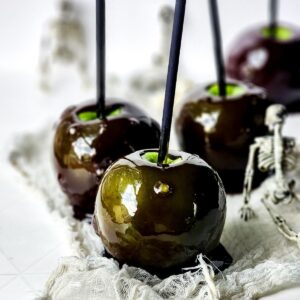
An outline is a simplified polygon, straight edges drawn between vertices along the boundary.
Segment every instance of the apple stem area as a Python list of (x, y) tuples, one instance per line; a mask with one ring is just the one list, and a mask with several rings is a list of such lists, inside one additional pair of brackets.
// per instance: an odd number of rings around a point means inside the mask
[[(243, 86), (236, 84), (231, 83), (227, 83), (225, 87), (226, 89), (226, 96), (229, 97), (235, 97), (243, 95), (246, 91), (246, 90)], [(212, 96), (221, 96), (219, 84), (217, 83), (215, 83), (207, 87), (207, 92)]]
[[(98, 119), (98, 115), (96, 111), (90, 110), (92, 111), (83, 111), (78, 113), (77, 116), (78, 117), (80, 121), (86, 122), (91, 121)], [(120, 107), (109, 111), (105, 111), (104, 115), (105, 119), (107, 117), (115, 117), (121, 114), (122, 109)]]
[(262, 28), (261, 33), (262, 34), (264, 38), (270, 38), (274, 39), (278, 41), (287, 41), (291, 39), (293, 35), (293, 31), (290, 28), (282, 26), (278, 26), (274, 28), (266, 27)]
[[(156, 164), (158, 163), (158, 152), (153, 151), (151, 152), (147, 152), (142, 155), (141, 158), (148, 161), (148, 162)], [(182, 161), (182, 157), (178, 156), (176, 156), (168, 154), (166, 157), (166, 159), (164, 161), (164, 165), (169, 165), (177, 163), (181, 161)]]

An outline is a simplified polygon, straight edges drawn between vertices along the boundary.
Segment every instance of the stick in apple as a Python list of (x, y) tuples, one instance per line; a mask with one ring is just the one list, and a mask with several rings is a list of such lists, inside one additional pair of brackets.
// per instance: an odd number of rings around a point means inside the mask
[(105, 17), (105, 0), (96, 0), (96, 53), (97, 81), (96, 85), (97, 87), (97, 114), (98, 118), (105, 118), (105, 71), (106, 67), (105, 62), (105, 22), (106, 24)]
[(213, 34), (214, 49), (216, 65), (217, 73), (217, 77), (219, 89), (219, 92), (220, 96), (225, 97), (226, 95), (226, 89), (225, 72), (223, 56), (222, 45), (222, 38), (220, 29), (220, 25), (218, 7), (217, 0), (208, 0), (209, 4), (210, 15), (211, 23)]
[(158, 165), (163, 165), (168, 153), (170, 135), (172, 119), (174, 102), (179, 61), (183, 28), (185, 11), (186, 0), (176, 0), (173, 28), (171, 43), (168, 71), (165, 94), (164, 106), (162, 122), (162, 131), (160, 139), (160, 143), (158, 159)]
[(276, 36), (276, 29), (278, 25), (278, 0), (270, 0), (270, 6), (269, 4), (270, 12), (270, 33), (271, 37), (275, 38)]

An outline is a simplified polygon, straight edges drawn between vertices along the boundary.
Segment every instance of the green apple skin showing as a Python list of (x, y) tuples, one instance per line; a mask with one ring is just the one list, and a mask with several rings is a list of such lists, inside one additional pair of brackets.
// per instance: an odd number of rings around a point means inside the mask
[(171, 154), (182, 158), (179, 162), (161, 167), (142, 158), (143, 153), (154, 150), (142, 150), (126, 156), (115, 163), (108, 169), (103, 178), (98, 192), (94, 215), (94, 226), (96, 231), (101, 238), (107, 251), (120, 262), (152, 270), (166, 269), (178, 266), (182, 266), (194, 259), (200, 253), (206, 254), (218, 246), (226, 215), (226, 197), (222, 183), (216, 172), (205, 162), (197, 156), (179, 151), (171, 151)]
[[(263, 89), (250, 85), (235, 81), (230, 81), (242, 87), (245, 92), (240, 95), (224, 97), (212, 95), (208, 93), (207, 88), (212, 84), (207, 84), (198, 87), (188, 95), (183, 103), (176, 120), (176, 131), (178, 140), (181, 147), (184, 151), (198, 155), (211, 165), (219, 174), (225, 187), (226, 192), (231, 194), (240, 193), (243, 187), (243, 183), (250, 145), (254, 142), (255, 137), (268, 134), (268, 130), (264, 123), (266, 108), (272, 103), (267, 99)], [(254, 187), (258, 186), (267, 176), (257, 171), (253, 183)]]
[(159, 143), (160, 129), (158, 123), (134, 105), (118, 100), (108, 100), (106, 107), (107, 111), (121, 110), (118, 114), (109, 115), (103, 120), (96, 118), (92, 120), (83, 121), (79, 119), (78, 115), (83, 112), (96, 111), (96, 105), (95, 101), (86, 102), (80, 105), (67, 108), (62, 115), (60, 120), (56, 127), (53, 146), (55, 167), (59, 183), (64, 193), (68, 196), (70, 203), (73, 207), (75, 218), (82, 219), (93, 214), (98, 187), (105, 170), (115, 161), (121, 157), (138, 150), (150, 147), (157, 147)]

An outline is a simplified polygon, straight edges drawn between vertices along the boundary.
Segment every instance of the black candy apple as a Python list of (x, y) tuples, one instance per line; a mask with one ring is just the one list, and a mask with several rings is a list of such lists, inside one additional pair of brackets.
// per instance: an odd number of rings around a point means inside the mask
[(121, 262), (151, 270), (161, 270), (184, 265), (194, 259), (200, 252), (206, 254), (218, 246), (224, 224), (226, 212), (226, 200), (223, 185), (217, 173), (205, 162), (197, 156), (179, 151), (170, 151), (162, 167), (157, 165), (158, 151), (154, 150), (141, 150), (126, 156), (113, 164), (104, 174), (97, 196), (94, 217), (94, 227), (104, 244), (106, 249), (110, 254)]
[(96, 102), (91, 101), (80, 105), (67, 108), (61, 117), (56, 129), (54, 140), (54, 156), (58, 179), (62, 189), (67, 195), (74, 210), (74, 216), (79, 219), (85, 218), (86, 214), (92, 214), (94, 210), (94, 205), (99, 183), (105, 171), (109, 165), (121, 157), (134, 151), (146, 148), (158, 146), (160, 132), (159, 125), (142, 111), (135, 106), (131, 104), (113, 100), (108, 100), (106, 106), (106, 118), (102, 119), (97, 118), (96, 109)]
[(232, 78), (251, 82), (266, 89), (268, 96), (273, 100), (286, 106), (290, 112), (300, 112), (300, 28), (293, 25), (284, 24), (276, 27), (272, 32), (269, 26), (260, 25), (252, 27), (241, 34), (237, 38), (233, 43), (227, 59), (227, 75)]
[[(262, 89), (249, 84), (245, 84), (237, 81), (229, 81), (226, 86), (227, 96), (223, 97), (219, 96), (219, 90), (218, 85), (213, 83), (204, 85), (197, 88), (189, 95), (185, 99), (176, 121), (176, 130), (179, 142), (183, 150), (190, 153), (197, 154), (211, 165), (219, 174), (224, 184), (227, 193), (238, 193), (242, 191), (244, 175), (248, 157), (249, 147), (253, 142), (255, 137), (264, 135), (268, 132), (267, 128), (264, 124), (265, 111), (270, 103), (266, 98), (264, 91)], [(254, 186), (257, 186), (266, 176), (259, 173), (254, 179)]]

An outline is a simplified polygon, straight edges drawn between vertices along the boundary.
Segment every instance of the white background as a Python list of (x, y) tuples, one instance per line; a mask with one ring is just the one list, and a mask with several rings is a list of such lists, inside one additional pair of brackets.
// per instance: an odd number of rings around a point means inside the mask
[[(157, 10), (163, 4), (173, 4), (174, 0), (108, 0), (107, 5), (107, 70), (116, 71), (121, 75), (125, 75), (148, 63), (149, 57), (157, 47), (158, 26), (157, 21)], [(21, 72), (29, 74), (34, 74), (38, 52), (39, 39), (42, 29), (48, 18), (55, 14), (55, 0), (28, 0), (24, 1), (12, 0), (0, 0), (0, 15), (1, 25), (0, 29), (1, 45), (0, 69)], [(187, 0), (186, 22), (183, 40), (182, 55), (182, 64), (187, 73), (202, 80), (213, 76), (214, 67), (211, 48), (210, 25), (206, 0)], [(226, 50), (229, 43), (243, 28), (258, 22), (265, 22), (268, 15), (268, 0), (220, 0), (219, 2), (224, 44)], [(85, 24), (90, 40), (91, 65), (95, 62), (93, 53), (94, 21), (94, 0), (73, 0), (81, 7), (81, 17)], [(299, 18), (300, 0), (286, 0), (281, 2), (280, 9), (280, 19), (294, 23), (300, 22)]]
[[(52, 217), (48, 214), (40, 196), (23, 186), (21, 181), (8, 166), (5, 149), (10, 146), (7, 141), (17, 132), (38, 130), (48, 120), (54, 120), (66, 105), (80, 101), (93, 96), (94, 90), (82, 90), (77, 82), (69, 82), (65, 87), (46, 95), (37, 89), (37, 65), (40, 37), (47, 20), (55, 15), (55, 0), (0, 0), (0, 113), (0, 137), (1, 145), (0, 176), (0, 299), (31, 299), (42, 287), (49, 273), (56, 265), (59, 257), (68, 253), (64, 245), (64, 239)], [(158, 38), (159, 28), (157, 20), (158, 8), (163, 4), (171, 4), (175, 1), (151, 0), (107, 0), (107, 69), (109, 73), (115, 73), (123, 78), (149, 65), (151, 55), (159, 49)], [(187, 10), (181, 59), (180, 72), (197, 82), (206, 81), (214, 78), (214, 69), (207, 4), (207, 0), (187, 0)], [(268, 0), (219, 0), (225, 50), (235, 35), (248, 25), (266, 21)], [(76, 0), (81, 10), (81, 18), (85, 26), (89, 42), (90, 70), (93, 75), (95, 62), (94, 49), (95, 20), (94, 15), (94, 1)], [(280, 19), (300, 25), (300, 0), (286, 0), (281, 2)], [(270, 297), (274, 299), (300, 299), (300, 290), (295, 289)], [(287, 129), (290, 134), (296, 134), (299, 123), (295, 118), (290, 120)]]

